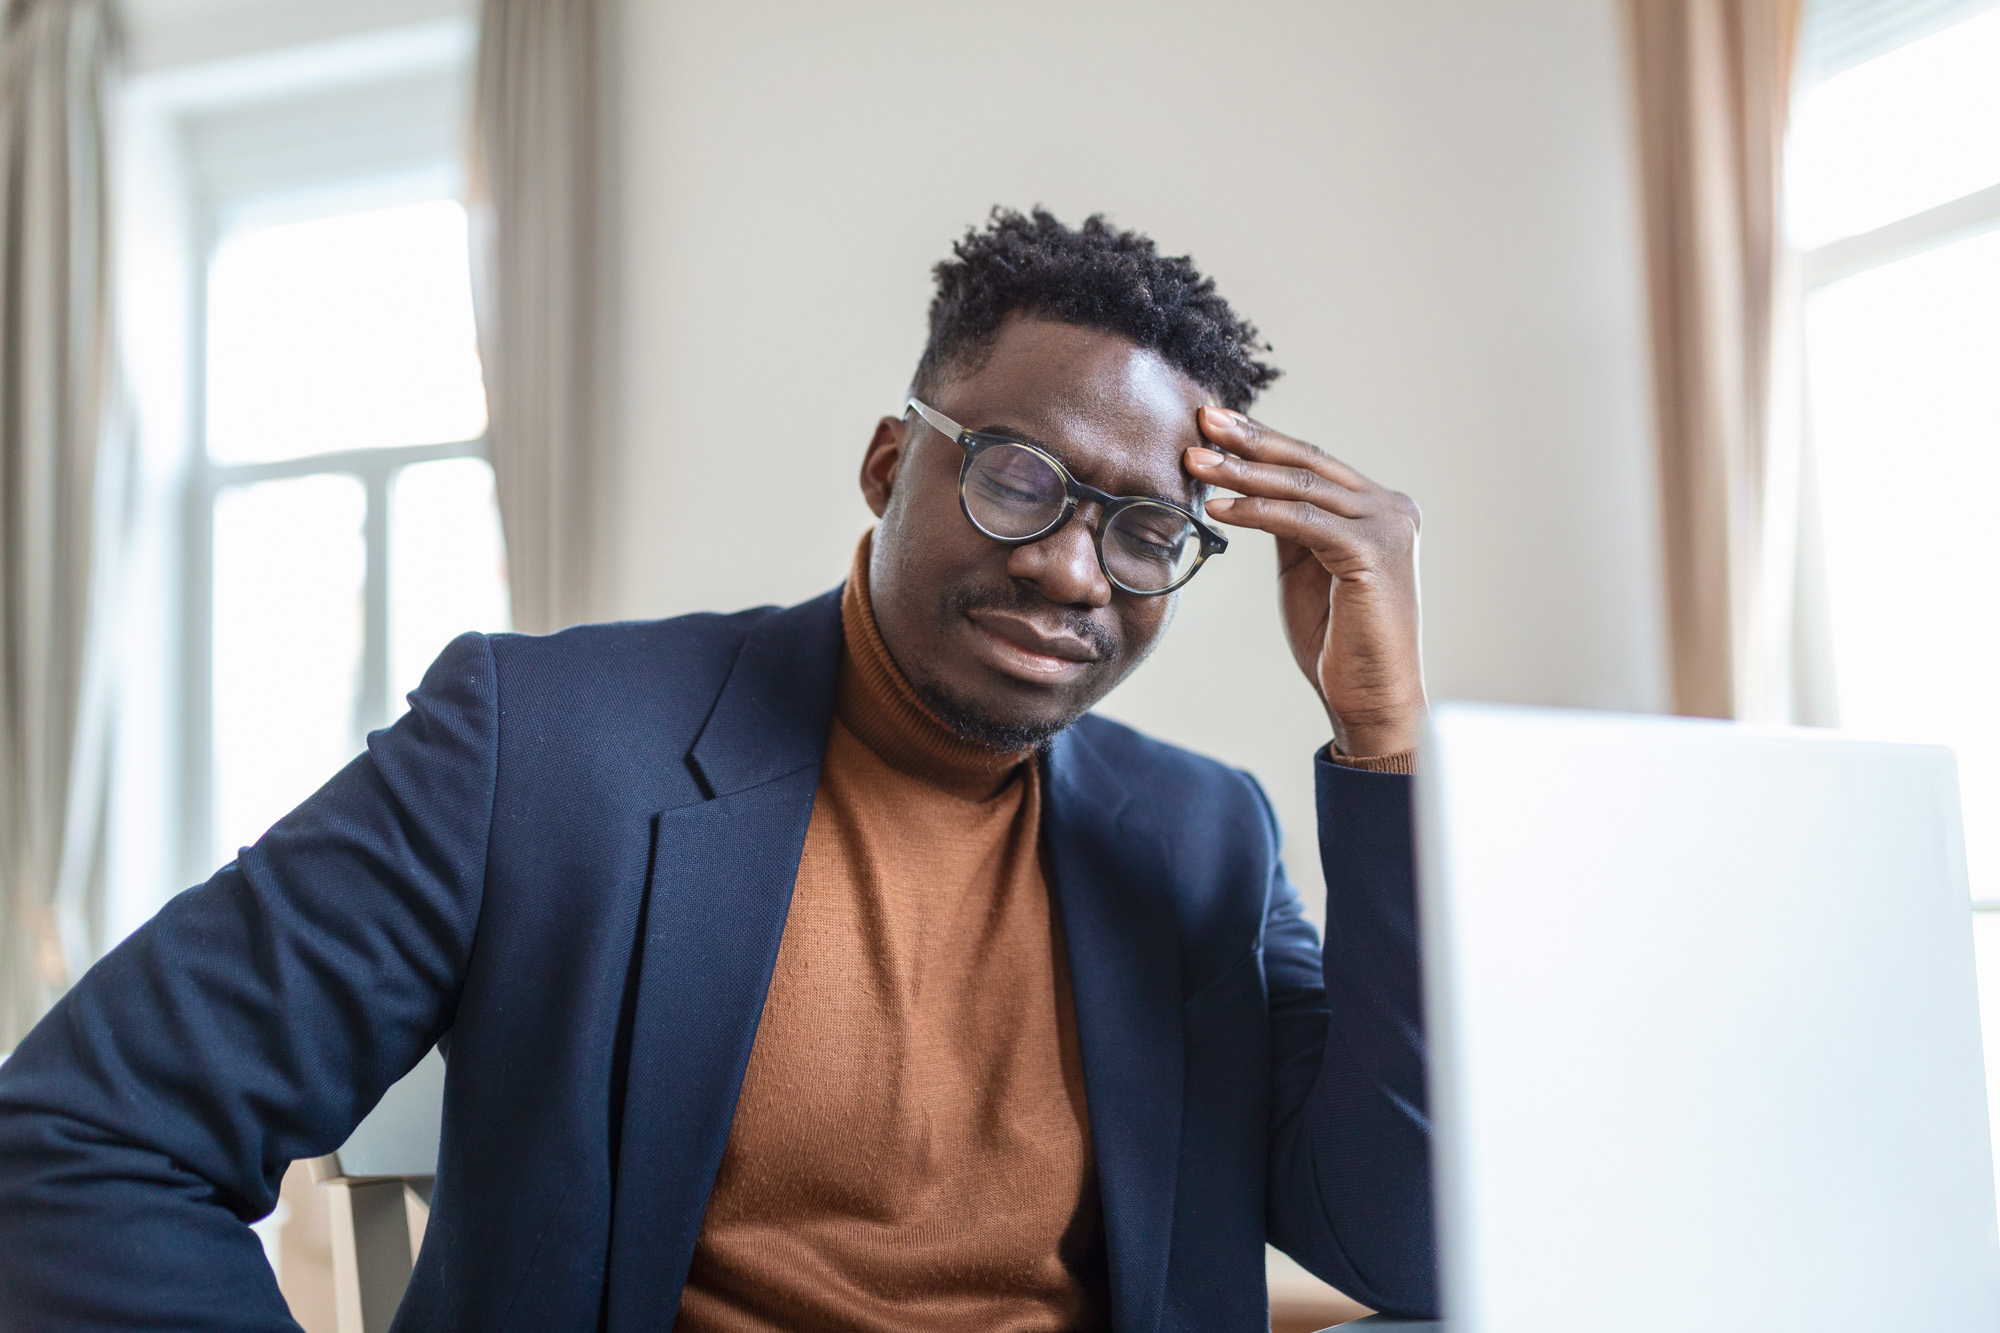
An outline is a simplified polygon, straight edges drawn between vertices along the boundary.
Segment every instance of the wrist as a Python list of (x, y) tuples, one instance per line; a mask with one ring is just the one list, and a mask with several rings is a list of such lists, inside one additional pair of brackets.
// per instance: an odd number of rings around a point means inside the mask
[(1334, 753), (1347, 758), (1377, 758), (1404, 754), (1417, 749), (1425, 708), (1420, 704), (1407, 710), (1396, 710), (1395, 714), (1356, 717), (1352, 715), (1343, 716), (1328, 709), (1334, 732)]

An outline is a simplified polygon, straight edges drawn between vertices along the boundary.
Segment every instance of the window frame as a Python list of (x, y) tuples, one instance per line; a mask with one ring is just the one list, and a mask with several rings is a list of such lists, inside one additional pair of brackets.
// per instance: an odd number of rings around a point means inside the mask
[(1925, 251), (1972, 238), (2000, 226), (2000, 182), (1982, 189), (1899, 219), (1869, 231), (1831, 241), (1799, 255), (1802, 298), (1826, 286)]

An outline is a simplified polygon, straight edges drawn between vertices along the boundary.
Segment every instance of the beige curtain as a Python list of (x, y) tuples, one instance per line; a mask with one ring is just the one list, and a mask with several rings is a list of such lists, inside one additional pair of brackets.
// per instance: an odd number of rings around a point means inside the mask
[(517, 629), (544, 632), (602, 613), (599, 592), (604, 474), (598, 441), (597, 384), (599, 169), (598, 0), (486, 0), (482, 6), (470, 170), (475, 301), (489, 412), (488, 450), (496, 475)]
[(0, 1051), (12, 1047), (90, 956), (80, 892), (99, 841), (78, 792), (100, 778), (103, 718), (88, 705), (99, 693), (85, 689), (88, 630), (103, 562), (93, 558), (93, 510), (99, 500), (98, 456), (111, 373), (106, 178), (107, 90), (116, 40), (107, 0), (10, 0), (0, 34), (0, 388), (0, 892)]
[(1799, 390), (1795, 287), (1780, 228), (1781, 167), (1801, 0), (1629, 0), (1635, 71), (1675, 704), (1682, 713), (1723, 717), (1782, 717), (1792, 712), (1799, 529)]

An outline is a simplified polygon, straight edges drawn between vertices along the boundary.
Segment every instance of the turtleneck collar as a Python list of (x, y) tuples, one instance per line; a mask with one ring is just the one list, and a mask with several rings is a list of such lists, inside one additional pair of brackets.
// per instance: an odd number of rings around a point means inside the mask
[(843, 651), (837, 690), (836, 719), (883, 762), (900, 772), (967, 800), (984, 800), (998, 794), (1033, 750), (999, 753), (960, 738), (923, 703), (896, 664), (881, 637), (869, 601), (868, 576), (873, 530), (860, 541), (842, 597)]

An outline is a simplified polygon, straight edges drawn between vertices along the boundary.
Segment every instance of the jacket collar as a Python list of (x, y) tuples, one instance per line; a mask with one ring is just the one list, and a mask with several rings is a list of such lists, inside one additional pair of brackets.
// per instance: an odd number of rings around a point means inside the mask
[(672, 1323), (729, 1131), (768, 989), (808, 828), (831, 719), (840, 648), (838, 591), (762, 617), (748, 633), (686, 759), (705, 798), (661, 811), (655, 818), (647, 888), (637, 910), (637, 959), (624, 1052), (625, 1072), (622, 1106), (614, 1118), (615, 1170), (604, 1323), (611, 1328), (666, 1328)]
[(824, 755), (833, 709), (842, 641), (840, 587), (801, 604), (772, 613), (749, 633), (688, 756), (688, 763), (710, 798), (733, 794), (820, 763)]

